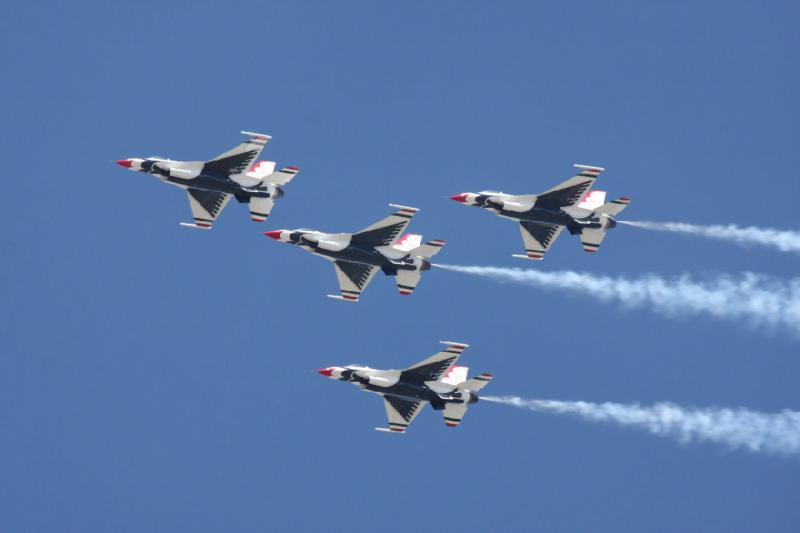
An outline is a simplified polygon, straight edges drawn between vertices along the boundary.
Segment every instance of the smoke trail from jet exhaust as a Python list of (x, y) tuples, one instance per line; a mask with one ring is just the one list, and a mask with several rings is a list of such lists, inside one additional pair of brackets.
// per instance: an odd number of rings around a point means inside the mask
[(752, 325), (770, 328), (784, 328), (800, 339), (800, 278), (789, 280), (780, 280), (753, 273), (745, 272), (736, 277), (723, 276), (707, 281), (698, 281), (685, 274), (674, 278), (664, 278), (653, 274), (631, 279), (620, 277), (600, 276), (582, 272), (568, 271), (556, 271), (546, 272), (526, 269), (482, 266), (467, 266), (435, 264), (439, 268), (488, 278), (500, 282), (511, 282), (536, 287), (558, 289), (610, 302), (617, 302), (628, 308), (638, 308), (647, 307), (661, 314), (672, 317), (684, 317), (696, 315), (708, 315), (719, 319), (740, 320)]
[(698, 225), (674, 222), (628, 221), (616, 221), (619, 223), (650, 230), (681, 233), (694, 235), (746, 245), (754, 244), (772, 247), (784, 252), (791, 252), (800, 253), (800, 232), (780, 230), (768, 228), (748, 227), (741, 227), (734, 225)]
[(745, 449), (750, 451), (791, 455), (800, 453), (800, 412), (787, 410), (777, 413), (765, 413), (741, 409), (717, 408), (689, 409), (670, 403), (658, 403), (651, 406), (643, 406), (635, 404), (601, 403), (532, 399), (525, 399), (513, 396), (482, 396), (481, 400), (505, 404), (538, 412), (573, 415), (594, 422), (610, 422), (625, 426), (641, 428), (654, 435), (672, 438), (684, 444), (695, 442), (712, 442), (726, 445), (732, 449)]

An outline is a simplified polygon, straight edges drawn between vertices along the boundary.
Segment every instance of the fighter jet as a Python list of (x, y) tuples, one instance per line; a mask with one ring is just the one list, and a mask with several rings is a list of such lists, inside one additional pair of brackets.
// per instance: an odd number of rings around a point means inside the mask
[(503, 218), (518, 221), (525, 248), (526, 255), (512, 255), (521, 259), (541, 260), (565, 226), (572, 235), (580, 235), (584, 251), (596, 253), (607, 232), (616, 226), (616, 221), (613, 217), (620, 213), (631, 201), (625, 196), (604, 204), (606, 192), (589, 190), (604, 168), (574, 164), (580, 170), (578, 174), (558, 185), (538, 195), (514, 195), (491, 191), (461, 193), (451, 196), (452, 200), (468, 205), (477, 206), (492, 212)]
[(210, 230), (214, 222), (232, 197), (240, 203), (249, 203), (250, 218), (256, 222), (264, 222), (270, 214), (276, 199), (284, 195), (283, 187), (290, 182), (300, 170), (292, 165), (275, 173), (275, 162), (261, 161), (254, 163), (271, 137), (267, 135), (242, 131), (249, 139), (245, 142), (209, 161), (178, 161), (157, 157), (123, 159), (115, 162), (128, 169), (154, 175), (162, 181), (187, 190), (190, 207), (194, 218), (194, 224), (180, 222), (181, 226)]
[(374, 428), (378, 431), (404, 433), (427, 401), (433, 409), (443, 411), (445, 424), (449, 427), (459, 426), (469, 405), (479, 401), (477, 393), (492, 380), (493, 375), (485, 373), (468, 380), (468, 367), (455, 366), (460, 355), (469, 345), (461, 343), (441, 341), (447, 348), (424, 360), (419, 362), (404, 370), (378, 370), (361, 365), (353, 364), (342, 367), (336, 366), (319, 369), (319, 373), (329, 378), (352, 383), (364, 390), (382, 395), (389, 423), (389, 428)]
[(389, 276), (395, 276), (400, 295), (411, 295), (420, 281), (421, 273), (431, 269), (430, 258), (440, 251), (445, 241), (433, 240), (421, 245), (422, 235), (408, 234), (396, 239), (406, 228), (418, 209), (389, 203), (397, 212), (355, 233), (338, 233), (332, 234), (306, 229), (269, 231), (264, 234), (278, 241), (295, 245), (313, 254), (333, 262), (342, 295), (327, 295), (331, 298), (356, 302), (379, 269)]

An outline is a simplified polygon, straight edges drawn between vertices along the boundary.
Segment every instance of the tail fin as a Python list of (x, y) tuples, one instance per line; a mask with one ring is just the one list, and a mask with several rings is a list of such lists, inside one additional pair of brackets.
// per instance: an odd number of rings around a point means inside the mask
[(262, 160), (256, 162), (249, 170), (246, 174), (247, 177), (253, 178), (259, 180), (263, 180), (265, 177), (274, 172), (276, 162)]
[(414, 249), (420, 246), (422, 238), (422, 235), (409, 233), (400, 237), (391, 247), (396, 250), (405, 252), (409, 252)]
[(427, 242), (411, 251), (412, 254), (422, 257), (428, 258), (432, 257), (438, 253), (444, 245), (445, 245), (446, 241), (438, 239)]
[(460, 366), (452, 366), (447, 372), (440, 380), (440, 382), (446, 384), (456, 386), (460, 385), (467, 381), (468, 371), (468, 367)]
[(615, 216), (622, 212), (630, 203), (630, 198), (626, 197), (621, 197), (603, 205), (595, 209), (594, 212), (597, 214), (604, 214), (612, 216)]
[(605, 191), (593, 190), (589, 190), (578, 205), (578, 207), (591, 210), (594, 210), (602, 206), (605, 201), (606, 193)]

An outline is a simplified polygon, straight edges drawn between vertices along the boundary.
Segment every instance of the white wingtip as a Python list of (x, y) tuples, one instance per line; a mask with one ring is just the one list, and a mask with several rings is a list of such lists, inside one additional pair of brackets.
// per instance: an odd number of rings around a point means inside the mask
[(190, 223), (180, 222), (179, 225), (183, 227), (193, 228), (198, 229), (206, 230), (210, 230), (213, 228), (210, 226), (200, 226), (196, 224)]
[(246, 131), (240, 131), (241, 134), (266, 140), (270, 140), (272, 138), (270, 135), (252, 132)]
[(399, 434), (405, 434), (405, 431), (397, 431), (387, 428), (379, 428), (377, 427), (373, 429), (378, 432), (388, 433)]
[(450, 346), (464, 350), (470, 346), (469, 344), (457, 342), (449, 341), (438, 341), (442, 344)]
[(389, 203), (388, 206), (397, 209), (404, 210), (412, 212), (417, 212), (420, 210), (417, 208), (412, 207), (396, 204)]
[(574, 167), (589, 170), (598, 171), (596, 172), (601, 172), (605, 170), (605, 168), (597, 166), (589, 165), (578, 164), (574, 164)]
[(511, 257), (519, 259), (531, 260), (536, 261), (541, 261), (543, 258), (543, 256), (539, 257), (534, 257), (526, 255), (516, 254), (512, 254), (512, 256)]

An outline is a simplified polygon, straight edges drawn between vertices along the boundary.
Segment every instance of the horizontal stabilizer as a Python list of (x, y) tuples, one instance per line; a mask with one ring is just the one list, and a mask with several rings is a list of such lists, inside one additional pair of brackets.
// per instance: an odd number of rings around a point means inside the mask
[(252, 196), (249, 202), (249, 211), (252, 220), (256, 222), (264, 222), (270, 214), (274, 204), (273, 198), (269, 198)]
[(605, 229), (595, 228), (584, 229), (581, 234), (581, 241), (584, 251), (592, 253), (598, 250), (600, 245), (605, 237), (606, 233)]
[(413, 254), (422, 257), (428, 258), (432, 257), (441, 251), (442, 247), (446, 244), (446, 241), (439, 239), (429, 241), (413, 250), (412, 251)]
[(595, 213), (600, 214), (604, 214), (612, 216), (615, 216), (622, 212), (630, 203), (630, 198), (626, 197), (621, 197), (603, 205), (595, 209)]
[(301, 170), (295, 166), (290, 166), (284, 168), (277, 172), (272, 173), (263, 178), (262, 183), (280, 186), (288, 184)]
[(453, 403), (447, 402), (443, 411), (443, 414), (446, 426), (451, 427), (458, 427), (468, 408), (468, 404), (464, 403)]
[(488, 373), (484, 373), (470, 379), (459, 385), (459, 389), (472, 391), (476, 392), (479, 391), (489, 383), (493, 379), (493, 375)]
[(401, 295), (410, 295), (413, 293), (421, 279), (421, 272), (418, 270), (398, 270), (396, 277), (395, 275), (398, 290)]

